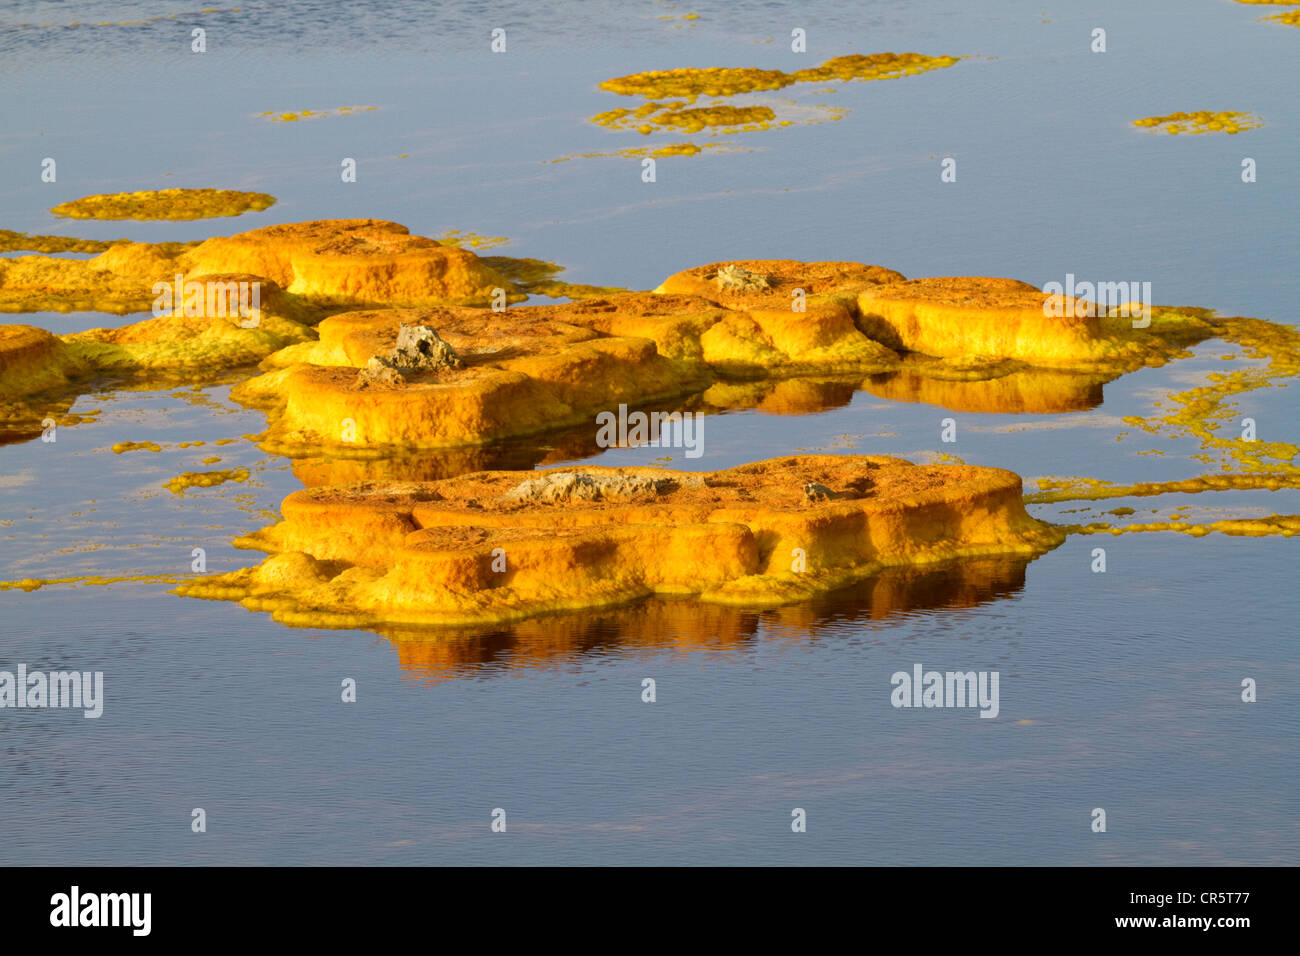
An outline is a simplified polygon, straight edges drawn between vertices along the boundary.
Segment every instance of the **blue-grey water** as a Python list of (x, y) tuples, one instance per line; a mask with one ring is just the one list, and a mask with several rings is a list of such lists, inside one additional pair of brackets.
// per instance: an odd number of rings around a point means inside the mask
[[(0, 710), (0, 863), (516, 863), (1287, 864), (1300, 855), (1294, 539), (1162, 534), (1075, 537), (1042, 558), (894, 574), (807, 605), (760, 612), (667, 602), (446, 637), (287, 628), (237, 605), (177, 598), (160, 579), (186, 575), (196, 546), (218, 572), (257, 560), (230, 540), (269, 521), (311, 470), (256, 448), (265, 417), (229, 401), (230, 377), (153, 389), (107, 387), (80, 395), (57, 439), (0, 445), (0, 581), (88, 576), (147, 580), (0, 590), (0, 668), (103, 670), (104, 716), (57, 710)], [(1007, 275), (1040, 285), (1066, 277), (1151, 281), (1154, 300), (1296, 323), (1300, 29), (1257, 20), (1278, 10), (1221, 0), (972, 4), (956, 0), (819, 3), (241, 3), (239, 12), (198, 13), (199, 4), (88, 2), (9, 3), (0, 17), (0, 228), (92, 238), (186, 240), (313, 218), (384, 217), (431, 237), (457, 229), (511, 239), (496, 253), (556, 260), (569, 281), (649, 289), (680, 268), (734, 258), (855, 259), (921, 275)], [(1080, 475), (1123, 483), (1188, 478), (1211, 470), (1196, 439), (1142, 436), (1121, 421), (1227, 367), (1232, 347), (1208, 341), (1191, 358), (1110, 382), (1098, 407), (1062, 415), (970, 414), (850, 390), (803, 416), (744, 411), (706, 418), (704, 456), (671, 464), (706, 471), (800, 450), (962, 459), (1035, 476)], [(908, 51), (969, 57), (953, 68), (893, 81), (803, 85), (739, 100), (847, 107), (843, 120), (720, 138), (748, 150), (659, 160), (656, 183), (642, 183), (639, 159), (563, 157), (690, 139), (601, 129), (587, 118), (632, 101), (598, 89), (599, 81), (640, 70), (712, 65), (799, 69), (845, 53)], [(88, 194), (178, 186), (263, 190), (279, 198), (272, 209), (231, 219), (173, 223), (59, 221), (48, 208)], [(1100, 520), (1116, 504), (1198, 519), (1300, 513), (1300, 493), (1238, 492), (1031, 507), (1044, 520)], [(936, 670), (998, 670), (1001, 713), (892, 708), (890, 675), (918, 663)], [(1266, 125), (1236, 136), (1157, 136), (1131, 127), (1137, 117), (1196, 109), (1255, 111)], [(1268, 388), (1233, 399), (1267, 440), (1300, 441), (1296, 390)], [(560, 435), (492, 451), (491, 468), (573, 460), (587, 446)], [(182, 471), (248, 467), (251, 480), (174, 495), (161, 484)], [(64, 333), (133, 320), (94, 312), (5, 317)], [(377, 111), (274, 124), (258, 113), (377, 105)], [(601, 464), (650, 463), (665, 451), (645, 448), (607, 451)], [(155, 440), (164, 450), (113, 455), (112, 444)], [(940, 182), (940, 159), (957, 158), (957, 182)], [(792, 28), (807, 29), (808, 53), (790, 52)], [(342, 158), (358, 160), (357, 183), (339, 181)], [(957, 419), (958, 442), (940, 443), (944, 417)], [(791, 832), (791, 809), (807, 810), (807, 833)], [(192, 28), (206, 30), (207, 53), (190, 52)], [(43, 158), (57, 159), (57, 182), (40, 181)], [(1242, 679), (1258, 682), (1258, 702), (1241, 702)], [(1107, 548), (1107, 573), (1090, 570), (1096, 546)], [(192, 809), (206, 810), (207, 833), (191, 832)], [(1089, 50), (1096, 27), (1107, 30), (1107, 53)], [(1107, 832), (1092, 833), (1092, 809), (1106, 809)], [(507, 30), (507, 52), (489, 51), (496, 27)], [(1241, 182), (1244, 157), (1257, 161), (1258, 181)], [(655, 678), (657, 702), (641, 702), (643, 678)], [(345, 678), (357, 683), (357, 703), (339, 701)], [(493, 809), (507, 811), (507, 832), (491, 832)], [(431, 455), (407, 468), (451, 468)]]

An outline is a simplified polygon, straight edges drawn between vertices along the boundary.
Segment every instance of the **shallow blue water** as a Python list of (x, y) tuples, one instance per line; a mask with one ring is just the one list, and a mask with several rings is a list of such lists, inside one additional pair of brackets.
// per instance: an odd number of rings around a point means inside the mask
[[(65, 711), (0, 710), (0, 861), (79, 863), (1294, 863), (1298, 855), (1294, 540), (1152, 534), (1076, 538), (1028, 565), (955, 569), (873, 583), (809, 606), (760, 613), (668, 604), (552, 620), (439, 642), (393, 641), (371, 632), (291, 630), (234, 605), (179, 599), (152, 582), (0, 591), (0, 665), (104, 670), (107, 701), (98, 721)], [(241, 3), (241, 13), (201, 14), (183, 4), (24, 3), (0, 16), (2, 228), (96, 238), (187, 240), (280, 222), (360, 216), (393, 219), (426, 236), (459, 229), (512, 239), (500, 253), (557, 260), (573, 281), (650, 289), (679, 268), (738, 257), (877, 262), (910, 275), (1001, 274), (1040, 284), (1066, 277), (1151, 281), (1155, 300), (1295, 323), (1297, 29), (1256, 21), (1270, 10), (1218, 0), (1047, 6), (1013, 1), (976, 14), (964, 2), (834, 4), (411, 4)], [(228, 383), (83, 394), (73, 412), (101, 411), (57, 438), (0, 446), (0, 579), (187, 574), (194, 546), (217, 572), (250, 563), (229, 541), (268, 522), (301, 478), (242, 437), (263, 430), (263, 415), (230, 403)], [(672, 466), (708, 470), (803, 449), (924, 457), (945, 452), (1026, 475), (1082, 475), (1125, 483), (1204, 474), (1196, 441), (1138, 436), (1120, 420), (1226, 366), (1214, 341), (1187, 360), (1110, 382), (1099, 407), (1057, 416), (968, 414), (849, 391), (837, 406), (800, 417), (743, 411), (706, 418), (704, 455)], [(631, 102), (596, 88), (603, 79), (640, 70), (709, 64), (798, 69), (844, 53), (890, 51), (969, 55), (954, 68), (896, 81), (799, 86), (746, 101), (847, 107), (843, 120), (720, 138), (750, 151), (660, 160), (655, 184), (642, 183), (636, 159), (552, 159), (643, 145), (647, 139), (590, 125), (588, 116)], [(256, 189), (279, 197), (267, 212), (187, 224), (57, 221), (48, 207), (86, 194), (173, 186)], [(1001, 715), (890, 707), (890, 674), (914, 666), (1001, 672)], [(1031, 508), (1046, 520), (1097, 521), (1114, 505), (1230, 516), (1300, 513), (1294, 491), (1233, 493)], [(1129, 125), (1139, 116), (1205, 108), (1254, 110), (1267, 125), (1234, 137), (1154, 137)], [(1243, 394), (1235, 402), (1268, 439), (1297, 441), (1300, 404), (1289, 387)], [(250, 481), (172, 495), (161, 484), (176, 473), (248, 467)], [(519, 467), (574, 458), (562, 436), (493, 452)], [(113, 315), (44, 313), (10, 318), (63, 332), (130, 321)], [(377, 111), (280, 125), (257, 113), (373, 104)], [(176, 12), (186, 16), (133, 27), (15, 27), (137, 19)], [(601, 464), (650, 463), (663, 449), (608, 451)], [(110, 453), (125, 440), (157, 440), (162, 452)], [(788, 51), (793, 26), (808, 29), (809, 54)], [(208, 53), (189, 53), (193, 25), (207, 29)], [(939, 182), (943, 156), (958, 158), (957, 183)], [(358, 159), (358, 182), (339, 182), (341, 158)], [(1242, 678), (1259, 681), (1259, 703), (1240, 702)], [(339, 703), (340, 681), (357, 680), (358, 703)], [(487, 48), (495, 26), (508, 30), (506, 55)], [(1089, 831), (1092, 808), (1107, 809), (1108, 833)], [(1109, 53), (1087, 49), (1096, 26), (1107, 29)], [(790, 832), (793, 807), (808, 810), (808, 833)], [(57, 158), (57, 183), (39, 181), (43, 157)], [(192, 808), (208, 811), (208, 833), (190, 832)], [(959, 441), (940, 443), (940, 419), (952, 416)], [(1107, 573), (1089, 570), (1095, 546), (1108, 549)], [(640, 702), (642, 678), (657, 680), (657, 703)], [(1240, 182), (1245, 156), (1258, 161), (1258, 182)], [(488, 829), (496, 807), (508, 811), (507, 834)]]

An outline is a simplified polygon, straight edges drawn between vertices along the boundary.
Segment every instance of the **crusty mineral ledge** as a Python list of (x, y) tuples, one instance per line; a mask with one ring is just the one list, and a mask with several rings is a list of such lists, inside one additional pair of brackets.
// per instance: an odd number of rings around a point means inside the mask
[(14, 312), (94, 310), (121, 313), (148, 309), (155, 298), (154, 282), (171, 282), (179, 272), (190, 279), (211, 275), (245, 273), (266, 279), (292, 294), (317, 303), (420, 305), (450, 301), (488, 304), (498, 287), (515, 300), (522, 298), (513, 285), (471, 251), (410, 234), (406, 227), (389, 221), (367, 220), (325, 220), (272, 226), (192, 244), (117, 243), (98, 256), (84, 260), (35, 255), (0, 259), (0, 311)]
[[(737, 379), (857, 374), (859, 386), (893, 397), (983, 411), (1051, 413), (1093, 407), (1099, 402), (1101, 385), (1127, 371), (1185, 354), (1186, 346), (1216, 334), (1216, 324), (1194, 310), (1153, 309), (1149, 326), (1134, 330), (1131, 317), (1044, 315), (1045, 293), (1015, 280), (971, 277), (904, 280), (897, 272), (859, 263), (750, 260), (703, 266), (670, 276), (654, 293), (626, 293), (556, 305), (492, 310), (450, 307), (415, 310), (385, 309), (335, 315), (319, 323), (319, 340), (292, 346), (266, 358), (264, 374), (235, 389), (233, 398), (268, 410), (267, 448), (292, 454), (376, 454), (387, 448), (442, 448), (493, 442), (593, 421), (595, 413), (682, 396), (724, 383), (720, 405), (739, 407), (771, 386), (731, 387)], [(385, 383), (356, 373), (392, 350), (401, 325), (431, 328), (464, 360), (461, 368)], [(1077, 301), (1069, 298), (1062, 306), (1072, 314)], [(902, 376), (896, 383), (880, 377), (891, 372)]]
[(601, 468), (532, 472), (481, 472), (428, 484), (318, 488), (296, 492), (283, 502), (283, 521), (235, 543), (273, 553), (261, 565), (178, 587), (181, 595), (238, 601), (286, 623), (306, 626), (467, 625), (511, 621), (551, 612), (611, 606), (656, 595), (689, 595), (714, 603), (765, 607), (801, 600), (859, 580), (883, 568), (993, 555), (1035, 555), (1061, 544), (1063, 533), (1030, 517), (1023, 508), (1020, 477), (1005, 470), (968, 466), (918, 466), (893, 457), (805, 456), (770, 460), (713, 473), (676, 472), (650, 468)]

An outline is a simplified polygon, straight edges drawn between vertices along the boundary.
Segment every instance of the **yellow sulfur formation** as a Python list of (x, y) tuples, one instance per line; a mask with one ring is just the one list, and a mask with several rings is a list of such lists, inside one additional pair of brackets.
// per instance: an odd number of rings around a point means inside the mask
[(1201, 524), (1166, 522), (1132, 523), (1116, 527), (1105, 523), (1065, 526), (1062, 530), (1070, 534), (1108, 534), (1117, 535), (1131, 533), (1174, 532), (1199, 537), (1213, 533), (1254, 537), (1276, 536), (1289, 537), (1300, 534), (1300, 515), (1272, 515), (1267, 517), (1226, 519)]
[(176, 589), (187, 596), (239, 601), (286, 623), (305, 626), (466, 625), (511, 621), (551, 612), (612, 606), (657, 595), (695, 596), (706, 602), (752, 606), (785, 604), (832, 590), (886, 568), (996, 555), (1034, 556), (1062, 542), (1062, 533), (1026, 515), (1018, 476), (1000, 469), (914, 465), (892, 457), (808, 456), (776, 459), (709, 474), (642, 468), (585, 468), (580, 472), (482, 472), (424, 485), (308, 489), (291, 495), (283, 505), (284, 521), (235, 543), (273, 553), (261, 566), (202, 580)]
[(0, 229), (0, 252), (27, 251), (49, 254), (70, 252), (99, 254), (114, 245), (129, 242), (125, 239), (111, 240), (90, 240), (71, 237), (40, 235), (31, 235), (10, 230)]
[[(1222, 333), (1221, 322), (1195, 310), (1152, 309), (1146, 326), (1135, 330), (1132, 319), (1088, 314), (1083, 300), (1067, 300), (1070, 315), (1044, 314), (1045, 293), (1013, 280), (972, 277), (906, 280), (892, 270), (857, 263), (751, 260), (698, 267), (670, 276), (653, 294), (627, 293), (552, 306), (513, 308), (503, 312), (451, 307), (426, 310), (381, 310), (337, 315), (320, 323), (320, 341), (291, 346), (266, 358), (267, 373), (233, 389), (235, 399), (267, 410), (271, 420), (266, 447), (297, 455), (331, 452), (378, 454), (386, 447), (441, 448), (478, 444), (592, 422), (596, 413), (708, 390), (705, 406), (803, 410), (847, 401), (858, 387), (889, 397), (978, 411), (1051, 413), (1096, 407), (1104, 383), (1125, 372), (1184, 356), (1188, 346)], [(431, 327), (465, 360), (461, 368), (442, 368), (396, 384), (367, 381), (357, 371), (392, 348), (401, 324)], [(724, 377), (833, 375), (858, 375), (846, 383), (789, 385), (721, 385)]]
[(164, 487), (177, 495), (184, 495), (185, 491), (191, 488), (211, 487), (228, 482), (246, 482), (250, 475), (249, 470), (242, 468), (206, 472), (186, 472), (164, 483)]
[(931, 57), (915, 53), (881, 53), (871, 55), (854, 55), (835, 58), (818, 67), (787, 73), (782, 71), (747, 68), (685, 68), (662, 71), (651, 71), (614, 78), (600, 84), (601, 88), (622, 95), (637, 95), (649, 98), (710, 96), (721, 97), (753, 92), (777, 90), (798, 82), (824, 82), (830, 80), (868, 80), (892, 78), (953, 66), (961, 57)]
[(1300, 488), (1300, 474), (1253, 474), (1245, 475), (1224, 474), (1203, 476), (1182, 480), (1138, 483), (1130, 485), (1116, 485), (1095, 479), (1081, 478), (1038, 478), (1039, 491), (1025, 496), (1025, 503), (1054, 503), (1068, 501), (1102, 500), (1125, 497), (1149, 497), (1167, 494), (1193, 494), (1211, 491), (1242, 490), (1277, 490), (1289, 488)]
[(727, 132), (750, 131), (766, 128), (776, 115), (770, 107), (764, 106), (739, 107), (722, 105), (687, 109), (685, 102), (663, 104), (652, 102), (634, 110), (618, 109), (599, 114), (591, 119), (594, 123), (610, 128), (635, 129), (644, 134), (650, 133), (654, 127), (667, 128), (687, 133), (697, 133), (707, 129), (716, 129)]
[(370, 106), (346, 106), (329, 110), (317, 111), (310, 110), (277, 112), (273, 111), (265, 111), (258, 116), (274, 122), (297, 122), (302, 120), (351, 115), (358, 112), (375, 111), (380, 107)]
[(141, 442), (129, 441), (127, 442), (120, 442), (113, 445), (111, 450), (115, 455), (127, 452), (140, 450), (154, 452), (161, 452), (161, 447), (156, 442), (150, 441)]
[(201, 274), (232, 272), (249, 273), (271, 279), (292, 294), (322, 299), (402, 305), (414, 305), (447, 300), (489, 300), (494, 288), (514, 289), (470, 251), (411, 234), (403, 225), (379, 220), (326, 220), (273, 226), (231, 236), (211, 238), (180, 257), (186, 271)]
[(95, 258), (81, 260), (36, 256), (0, 259), (0, 311), (103, 311), (119, 313), (149, 310), (155, 298), (154, 283), (172, 281), (178, 272), (188, 279), (239, 273), (266, 280), (295, 296), (317, 303), (412, 305), (446, 301), (488, 304), (497, 288), (516, 300), (522, 297), (511, 282), (469, 250), (413, 235), (402, 225), (378, 220), (326, 220), (273, 226), (192, 244), (116, 242)]
[(72, 382), (88, 377), (92, 372), (91, 367), (72, 352), (62, 340), (45, 330), (25, 325), (0, 325), (0, 401), (66, 388)]
[(1233, 134), (1263, 126), (1263, 121), (1253, 113), (1234, 111), (1213, 112), (1209, 111), (1197, 111), (1195, 112), (1178, 112), (1162, 116), (1153, 116), (1133, 121), (1135, 126), (1154, 129), (1162, 129), (1169, 134), (1189, 133), (1198, 134), (1220, 132)]
[(274, 197), (261, 193), (211, 189), (168, 189), (153, 191), (91, 195), (55, 206), (50, 210), (55, 215), (78, 219), (119, 220), (169, 220), (176, 221), (235, 216), (251, 211), (265, 210), (277, 202)]

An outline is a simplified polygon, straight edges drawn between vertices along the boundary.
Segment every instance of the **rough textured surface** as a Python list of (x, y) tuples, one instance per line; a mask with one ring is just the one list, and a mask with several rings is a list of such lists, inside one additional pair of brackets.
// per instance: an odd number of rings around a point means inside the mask
[(248, 272), (269, 278), (291, 293), (333, 300), (394, 305), (413, 305), (450, 300), (481, 300), (486, 304), (495, 287), (513, 292), (513, 286), (486, 265), (471, 251), (410, 234), (407, 228), (391, 221), (367, 220), (328, 220), (272, 226), (231, 236), (211, 238), (181, 257), (187, 273)]
[[(891, 270), (856, 263), (770, 260), (712, 264), (673, 275), (654, 293), (626, 293), (549, 306), (489, 310), (449, 307), (421, 310), (374, 310), (334, 315), (319, 324), (320, 341), (291, 347), (266, 359), (267, 373), (234, 389), (235, 399), (268, 409), (270, 447), (298, 454), (355, 446), (447, 447), (477, 444), (592, 422), (594, 414), (708, 390), (704, 400), (718, 409), (760, 405), (779, 413), (811, 411), (847, 401), (858, 386), (888, 397), (987, 411), (1049, 413), (1095, 407), (1103, 383), (1129, 370), (1184, 354), (1185, 347), (1216, 334), (1216, 325), (1192, 310), (1154, 310), (1150, 328), (1134, 330), (1129, 319), (1044, 316), (1045, 293), (1015, 280), (975, 277), (906, 280)], [(377, 369), (359, 394), (356, 371), (392, 347), (403, 322), (432, 325), (461, 358), (463, 367), (435, 370), (408, 384)], [(828, 406), (825, 386), (795, 378), (829, 373), (858, 378)], [(795, 289), (804, 290), (801, 312), (791, 308)]]
[[(794, 289), (801, 289), (805, 296), (845, 291), (855, 291), (882, 283), (903, 281), (903, 275), (887, 268), (852, 262), (804, 262), (793, 260), (743, 260), (731, 262), (713, 263), (688, 269), (668, 277), (656, 291), (661, 293), (699, 296), (731, 308), (754, 307), (791, 311)], [(735, 280), (746, 275), (760, 276), (763, 283), (748, 283)]]
[(488, 305), (496, 288), (519, 297), (515, 286), (469, 250), (411, 234), (398, 223), (369, 220), (327, 220), (271, 226), (226, 237), (215, 237), (194, 245), (121, 242), (88, 261), (35, 255), (0, 259), (0, 311), (105, 311), (119, 313), (148, 310), (154, 299), (153, 284), (158, 281), (171, 282), (178, 272), (190, 279), (221, 274), (255, 275), (294, 295), (318, 303), (408, 305), (453, 302)]
[(0, 401), (64, 388), (71, 382), (91, 374), (91, 368), (72, 353), (61, 339), (45, 330), (28, 325), (0, 325)]
[[(581, 475), (617, 495), (563, 492), (552, 497), (540, 488), (589, 488), (583, 478), (539, 476), (523, 495), (519, 472), (482, 472), (425, 484), (317, 488), (298, 492), (284, 500), (283, 521), (236, 543), (272, 553), (262, 565), (181, 586), (179, 594), (239, 601), (287, 623), (310, 626), (461, 625), (516, 620), (542, 613), (613, 605), (656, 595), (694, 595), (708, 602), (759, 605), (782, 604), (826, 592), (888, 567), (999, 555), (1033, 556), (1060, 544), (1062, 533), (1025, 513), (1019, 476), (1003, 470), (968, 466), (918, 466), (892, 457), (804, 456), (775, 459), (713, 473), (676, 472), (646, 468), (584, 468)], [(805, 493), (808, 484), (827, 489), (829, 497)]]
[(656, 479), (648, 476), (581, 472), (550, 472), (539, 477), (526, 480), (502, 496), (505, 501), (522, 503), (533, 502), (554, 503), (572, 501), (621, 501), (654, 499), (672, 483), (667, 479)]
[(262, 193), (212, 189), (166, 189), (125, 193), (91, 195), (55, 206), (50, 210), (55, 215), (79, 219), (120, 220), (189, 220), (239, 215), (245, 212), (266, 210), (277, 201), (272, 196)]
[(372, 356), (361, 370), (360, 379), (394, 385), (404, 384), (411, 378), (426, 372), (460, 368), (463, 364), (456, 352), (428, 326), (400, 324), (395, 347), (385, 355)]
[[(654, 293), (596, 294), (557, 306), (481, 308), (486, 287), (519, 296), (496, 269), (526, 265), (525, 260), (483, 259), (377, 220), (333, 220), (271, 227), (192, 245), (120, 242), (88, 261), (34, 256), (0, 260), (0, 308), (148, 309), (155, 281), (259, 282), (263, 320), (251, 330), (222, 315), (174, 313), (127, 326), (62, 337), (66, 349), (47, 348), (48, 373), (9, 371), (5, 387), (10, 398), (97, 373), (169, 374), (263, 362), (265, 373), (236, 387), (232, 395), (269, 413), (268, 447), (297, 455), (378, 450), (463, 447), (590, 424), (596, 413), (705, 393), (705, 406), (796, 413), (845, 403), (855, 390), (973, 410), (1051, 412), (1096, 406), (1101, 384), (1126, 371), (1182, 356), (1188, 346), (1219, 333), (1223, 325), (1194, 310), (1154, 309), (1151, 326), (1138, 332), (1123, 319), (1044, 315), (1044, 293), (1015, 280), (972, 277), (907, 280), (892, 270), (862, 263), (749, 260), (708, 264), (671, 275)], [(800, 381), (826, 375), (856, 376), (856, 383)], [(385, 308), (343, 312), (373, 298)], [(438, 304), (394, 308), (415, 298)], [(438, 330), (403, 333), (404, 324)], [(397, 342), (400, 335), (420, 335), (421, 342)]]

